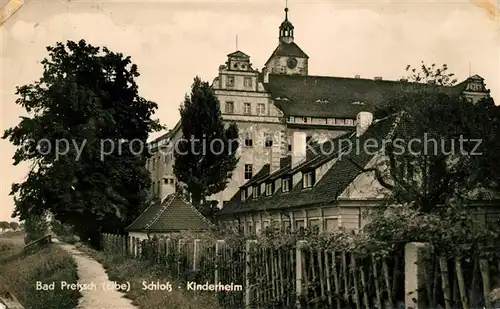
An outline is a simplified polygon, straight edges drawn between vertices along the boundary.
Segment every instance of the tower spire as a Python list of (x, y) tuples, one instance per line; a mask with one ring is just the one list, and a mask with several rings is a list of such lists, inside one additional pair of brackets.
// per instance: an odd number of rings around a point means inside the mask
[(289, 12), (288, 5), (288, 0), (286, 0), (285, 7), (284, 12), (285, 10), (285, 19), (287, 22), (288, 18), (288, 10)]

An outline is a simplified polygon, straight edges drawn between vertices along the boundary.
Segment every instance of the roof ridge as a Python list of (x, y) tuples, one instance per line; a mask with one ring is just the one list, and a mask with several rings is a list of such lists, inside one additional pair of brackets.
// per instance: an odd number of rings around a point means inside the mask
[(166, 205), (162, 206), (158, 212), (153, 218), (150, 223), (146, 224), (144, 228), (144, 230), (146, 230), (156, 222), (161, 216), (171, 203), (175, 197), (175, 195), (178, 193), (174, 193), (169, 195), (160, 203), (162, 204), (166, 202)]
[(179, 195), (179, 198), (191, 208), (196, 215), (197, 215), (203, 220), (210, 225), (210, 226), (215, 227), (215, 224), (213, 223), (209, 220), (194, 207), (190, 202), (186, 201), (183, 197)]

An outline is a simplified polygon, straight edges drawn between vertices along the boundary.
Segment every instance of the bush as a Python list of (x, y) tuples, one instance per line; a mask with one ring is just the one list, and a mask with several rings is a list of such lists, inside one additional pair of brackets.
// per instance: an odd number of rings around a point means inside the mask
[[(61, 290), (58, 285), (61, 281), (65, 281), (69, 283), (76, 283), (78, 279), (76, 266), (70, 255), (56, 246), (53, 245), (43, 248), (33, 254), (27, 254), (23, 252), (22, 247), (18, 246), (4, 251), (0, 251), (0, 294), (5, 295), (9, 293), (15, 296), (20, 303), (27, 309), (68, 309), (76, 307), (80, 293), (76, 291)], [(51, 291), (36, 290), (36, 282), (47, 283), (55, 282), (56, 288)], [(5, 249), (5, 244), (0, 246)]]

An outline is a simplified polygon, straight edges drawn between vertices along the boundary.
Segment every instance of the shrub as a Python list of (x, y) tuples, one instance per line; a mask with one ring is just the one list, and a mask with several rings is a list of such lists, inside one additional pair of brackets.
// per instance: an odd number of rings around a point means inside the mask
[[(72, 308), (76, 307), (80, 293), (76, 291), (61, 290), (58, 285), (61, 281), (65, 281), (69, 283), (76, 283), (78, 279), (76, 266), (70, 255), (56, 246), (53, 245), (43, 248), (33, 254), (25, 254), (20, 246), (6, 250), (0, 252), (0, 294), (5, 294), (8, 292), (15, 296), (25, 308), (61, 309)], [(36, 290), (36, 282), (47, 283), (55, 282), (55, 289), (50, 291)]]

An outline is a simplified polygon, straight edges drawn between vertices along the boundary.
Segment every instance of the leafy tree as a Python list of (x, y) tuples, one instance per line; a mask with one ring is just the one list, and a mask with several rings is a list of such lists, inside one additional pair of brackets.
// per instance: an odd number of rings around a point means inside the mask
[(181, 120), (181, 127), (183, 138), (179, 143), (174, 154), (175, 158), (174, 173), (178, 180), (185, 184), (186, 189), (190, 194), (193, 204), (200, 209), (206, 198), (225, 189), (239, 160), (236, 156), (236, 151), (239, 146), (238, 139), (238, 128), (234, 122), (226, 127), (222, 119), (219, 102), (213, 89), (205, 82), (196, 77), (192, 85), (191, 94), (186, 96), (184, 103), (180, 108)]
[(19, 223), (15, 222), (10, 222), (9, 225), (12, 230), (17, 230), (19, 226)]
[(24, 225), (26, 235), (25, 236), (25, 243), (29, 243), (42, 237), (43, 237), (49, 233), (49, 224), (46, 213), (41, 214), (25, 216)]
[(447, 64), (444, 64), (440, 67), (437, 67), (436, 64), (427, 65), (422, 61), (420, 66), (420, 70), (407, 64), (406, 71), (410, 75), (406, 78), (410, 82), (425, 83), (431, 83), (442, 86), (453, 86), (457, 81), (454, 73), (449, 73)]
[(4, 230), (3, 231), (10, 228), (10, 226), (8, 222), (6, 221), (0, 221), (0, 229)]
[[(376, 118), (397, 114), (400, 120), (394, 132), (393, 140), (397, 138), (405, 141), (403, 151), (390, 142), (384, 149), (385, 161), (371, 170), (375, 173), (377, 180), (386, 190), (386, 198), (383, 206), (373, 213), (372, 222), (365, 228), (378, 239), (397, 239), (402, 243), (409, 241), (434, 241), (443, 252), (453, 252), (474, 243), (478, 246), (491, 248), (497, 236), (488, 234), (493, 231), (486, 225), (478, 229), (472, 223), (473, 219), (468, 202), (472, 199), (491, 200), (499, 191), (498, 167), (491, 173), (491, 169), (495, 164), (495, 154), (499, 151), (500, 117), (499, 107), (495, 106), (491, 98), (486, 98), (476, 104), (472, 104), (459, 95), (453, 96), (441, 93), (439, 88), (429, 87), (416, 87), (417, 91), (410, 93), (402, 93), (376, 112)], [(421, 72), (412, 71), (417, 80), (436, 80), (438, 84), (446, 86), (454, 83), (448, 79), (442, 78), (444, 70), (433, 72), (423, 64)], [(411, 139), (420, 143), (414, 143), (409, 150)], [(471, 196), (471, 192), (476, 192), (476, 196)], [(450, 72), (447, 76), (453, 76)]]
[(98, 246), (100, 232), (119, 232), (137, 216), (150, 187), (150, 176), (144, 165), (149, 154), (143, 151), (149, 133), (161, 129), (159, 123), (151, 118), (157, 108), (157, 104), (140, 97), (135, 79), (139, 74), (136, 65), (131, 63), (130, 58), (103, 48), (95, 47), (82, 40), (78, 42), (57, 43), (54, 47), (47, 47), (49, 57), (41, 62), (44, 70), (42, 77), (34, 83), (17, 88), (17, 104), (26, 109), (30, 116), (23, 118), (17, 126), (6, 130), (3, 138), (8, 139), (17, 149), (13, 158), (15, 166), (24, 161), (32, 163), (27, 179), (22, 183), (13, 183), (11, 193), (16, 201), (13, 216), (23, 220), (41, 215), (47, 212), (53, 214), (55, 219), (73, 226), (77, 234), (84, 239), (91, 239), (93, 245)]

